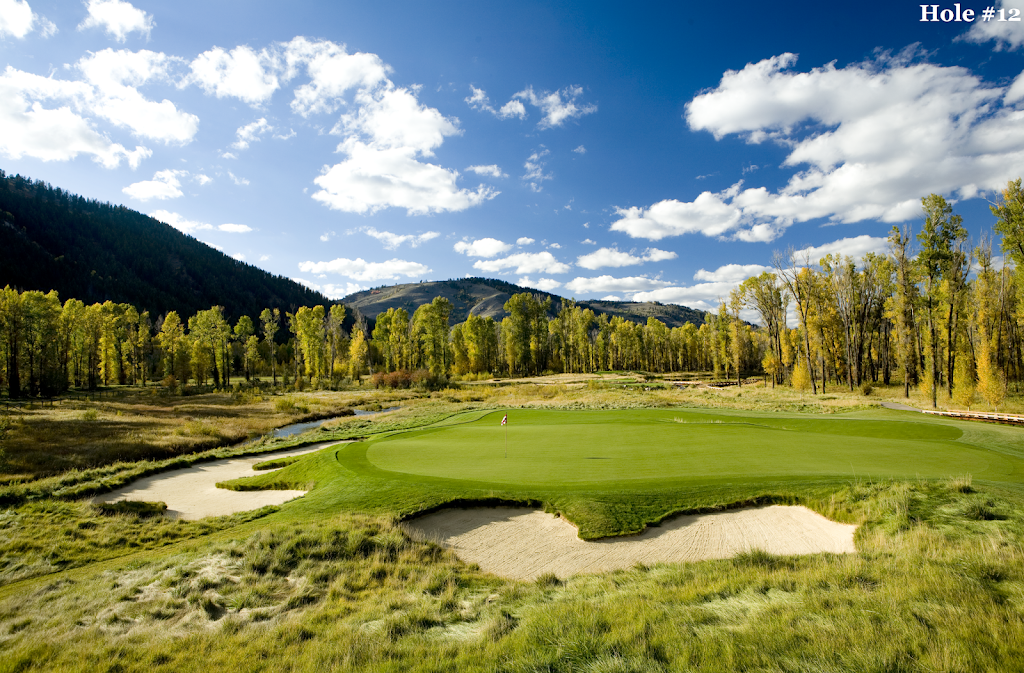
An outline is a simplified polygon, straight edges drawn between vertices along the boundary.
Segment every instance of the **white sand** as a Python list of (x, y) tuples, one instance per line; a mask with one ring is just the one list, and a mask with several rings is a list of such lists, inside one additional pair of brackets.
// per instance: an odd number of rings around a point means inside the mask
[(434, 540), (454, 550), (464, 562), (478, 564), (482, 569), (504, 577), (530, 580), (548, 572), (563, 578), (582, 573), (592, 573), (629, 568), (638, 563), (677, 562), (727, 558), (755, 548), (779, 555), (822, 553), (855, 553), (853, 537), (856, 526), (833, 522), (807, 508), (798, 506), (770, 506), (762, 508), (735, 510), (712, 514), (679, 516), (636, 536), (587, 542), (579, 539), (576, 528), (564, 520), (537, 510), (522, 508), (481, 508), (445, 510), (407, 522), (406, 529), (417, 538)]
[(216, 488), (215, 483), (265, 473), (252, 470), (254, 465), (264, 461), (314, 452), (340, 442), (325, 442), (293, 450), (287, 450), (240, 458), (226, 459), (196, 464), (192, 467), (169, 471), (137, 480), (118, 490), (92, 498), (92, 503), (115, 502), (125, 500), (159, 502), (165, 502), (168, 507), (166, 514), (170, 518), (191, 520), (211, 516), (227, 515), (271, 505), (278, 505), (303, 495), (307, 491), (297, 490), (235, 491)]

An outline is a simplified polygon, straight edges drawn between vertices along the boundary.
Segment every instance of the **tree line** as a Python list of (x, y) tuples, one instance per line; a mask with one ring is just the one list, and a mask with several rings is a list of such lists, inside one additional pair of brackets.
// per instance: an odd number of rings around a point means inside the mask
[[(12, 397), (58, 394), (70, 387), (91, 388), (110, 384), (192, 383), (227, 388), (232, 376), (283, 378), (286, 384), (328, 387), (369, 374), (426, 370), (435, 379), (632, 369), (656, 372), (710, 372), (719, 379), (761, 375), (773, 385), (789, 385), (823, 393), (828, 385), (852, 389), (873, 382), (901, 381), (906, 395), (917, 385), (937, 405), (939, 391), (966, 407), (978, 396), (997, 407), (1010, 383), (1018, 386), (1024, 373), (1024, 193), (1019, 179), (1009, 183), (993, 210), (1005, 263), (996, 265), (990, 238), (971, 246), (961, 219), (943, 197), (934, 194), (922, 199), (924, 225), (915, 236), (909, 227), (892, 229), (887, 254), (868, 254), (858, 261), (841, 254), (812, 260), (792, 252), (774, 254), (773, 270), (748, 279), (720, 302), (719, 311), (698, 327), (691, 322), (671, 329), (654, 317), (643, 324), (599, 313), (566, 299), (551, 318), (551, 296), (520, 292), (505, 302), (503, 320), (472, 315), (452, 327), (452, 302), (441, 296), (409, 313), (400, 307), (379, 314), (371, 327), (360, 315), (347, 317), (344, 305), (300, 307), (293, 313), (267, 308), (254, 318), (243, 315), (232, 325), (218, 305), (183, 319), (173, 310), (155, 320), (128, 304), (61, 302), (56, 292), (17, 291), (7, 286), (0, 295), (0, 387)], [(743, 318), (755, 314), (761, 326), (754, 327)]]

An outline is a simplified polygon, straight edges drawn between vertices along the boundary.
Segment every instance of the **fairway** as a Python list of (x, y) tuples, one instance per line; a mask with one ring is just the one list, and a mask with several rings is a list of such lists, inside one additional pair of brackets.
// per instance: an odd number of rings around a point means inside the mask
[(365, 443), (367, 460), (379, 470), (408, 475), (509, 485), (549, 487), (645, 488), (682, 482), (768, 480), (777, 478), (874, 477), (937, 478), (963, 474), (994, 481), (1021, 481), (1024, 467), (1018, 458), (963, 443), (958, 427), (926, 421), (807, 417), (795, 414), (745, 415), (684, 409), (656, 410), (509, 410), (507, 459), (505, 455), (505, 428), (499, 424), (505, 411), (496, 411), (467, 422), (402, 433)]

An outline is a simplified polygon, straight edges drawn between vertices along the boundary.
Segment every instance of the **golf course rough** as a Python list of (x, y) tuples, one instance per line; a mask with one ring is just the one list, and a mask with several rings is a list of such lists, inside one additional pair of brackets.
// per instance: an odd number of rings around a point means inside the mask
[[(506, 488), (636, 490), (671, 487), (681, 483), (813, 478), (941, 478), (968, 473), (981, 480), (1016, 482), (1024, 476), (1024, 463), (1016, 457), (961, 443), (961, 430), (953, 425), (915, 421), (718, 412), (686, 409), (649, 410), (529, 410), (493, 411), (466, 422), (410, 431), (374, 439), (353, 447), (379, 472), (414, 480), (418, 477), (492, 484)], [(507, 427), (499, 425), (504, 413), (510, 415)]]

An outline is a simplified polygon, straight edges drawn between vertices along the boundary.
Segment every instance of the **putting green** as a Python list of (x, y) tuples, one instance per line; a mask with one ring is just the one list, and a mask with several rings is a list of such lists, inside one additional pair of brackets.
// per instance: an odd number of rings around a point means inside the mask
[(965, 474), (992, 481), (1024, 481), (1024, 460), (961, 442), (961, 430), (951, 425), (927, 421), (851, 419), (792, 415), (743, 415), (684, 409), (660, 410), (510, 410), (505, 458), (506, 429), (499, 424), (504, 412), (491, 412), (474, 421), (402, 433), (366, 442), (366, 458), (377, 470), (436, 478), (525, 486), (596, 486), (600, 488), (640, 488), (689, 481), (730, 480), (746, 481), (777, 478), (868, 477), (940, 478)]

